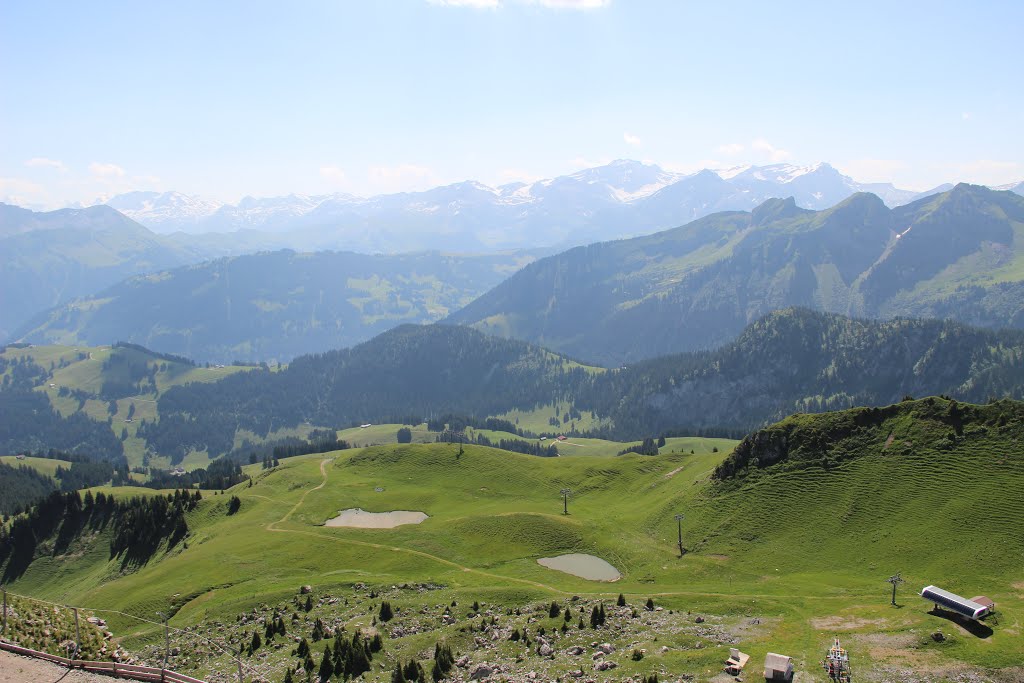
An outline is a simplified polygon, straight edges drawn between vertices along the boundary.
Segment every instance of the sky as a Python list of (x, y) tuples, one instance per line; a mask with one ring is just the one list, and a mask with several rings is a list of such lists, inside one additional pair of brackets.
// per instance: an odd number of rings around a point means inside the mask
[(231, 202), (249, 196), (345, 192), (362, 195), (421, 189), (472, 178), (491, 185), (556, 176), (623, 157), (686, 172), (746, 164), (827, 162), (858, 180), (923, 190), (945, 182), (964, 181), (995, 185), (1024, 180), (1024, 91), (1022, 84), (1024, 2), (799, 2), (655, 0), (344, 0), (156, 2), (5, 0), (0, 4), (0, 201), (38, 208), (88, 203), (131, 190), (175, 190)]

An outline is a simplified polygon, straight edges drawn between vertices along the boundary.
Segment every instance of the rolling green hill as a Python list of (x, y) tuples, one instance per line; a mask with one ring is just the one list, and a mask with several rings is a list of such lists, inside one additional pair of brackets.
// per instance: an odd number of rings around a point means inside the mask
[[(276, 613), (287, 617), (287, 645), (269, 644), (242, 659), (281, 681), (286, 666), (295, 666), (292, 636), (312, 637), (316, 619), (346, 628), (346, 637), (372, 627), (385, 638), (367, 680), (389, 680), (396, 660), (425, 659), (441, 639), (475, 664), (486, 660), (519, 677), (531, 669), (552, 680), (581, 666), (566, 649), (606, 641), (615, 645), (616, 677), (658, 672), (660, 677), (711, 679), (732, 646), (752, 654), (751, 676), (767, 651), (788, 653), (807, 680), (821, 680), (816, 661), (837, 633), (851, 650), (863, 681), (913, 675), (940, 681), (950, 670), (988, 680), (1011, 680), (1024, 656), (1019, 568), (1024, 542), (1018, 531), (1024, 482), (1024, 404), (1008, 401), (973, 406), (933, 397), (882, 408), (797, 416), (752, 435), (732, 453), (535, 458), (458, 444), (383, 446), (289, 459), (273, 470), (254, 469), (255, 485), (204, 498), (187, 516), (186, 542), (160, 548), (148, 562), (126, 573), (119, 557), (110, 557), (107, 531), (78, 539), (64, 555), (42, 551), (9, 588), (16, 593), (122, 612), (109, 620), (125, 646), (158, 652), (162, 629), (128, 618), (170, 608), (175, 646), (189, 649), (173, 665), (202, 673), (234, 666), (198, 637), (216, 637), (235, 652)], [(931, 582), (969, 596), (984, 593), (996, 600), (1001, 617), (984, 625), (962, 624), (934, 613), (912, 593)], [(609, 561), (622, 575), (614, 584), (586, 580), (540, 566), (537, 559), (570, 552), (589, 553)], [(425, 522), (388, 529), (324, 527), (341, 510), (357, 507), (374, 512), (409, 510), (427, 513)], [(611, 622), (597, 630), (576, 625), (601, 599)], [(899, 591), (900, 608), (890, 607), (887, 577), (898, 571), (910, 582)], [(547, 616), (551, 600), (575, 611), (560, 634), (562, 619)], [(552, 656), (537, 655), (542, 626), (554, 644)], [(381, 599), (395, 606), (397, 616), (386, 622), (377, 620)], [(508, 640), (512, 631), (528, 628), (532, 646)], [(679, 557), (674, 514), (680, 513), (684, 555)], [(226, 515), (229, 494), (241, 500), (237, 514)], [(561, 488), (571, 488), (567, 515), (562, 514)], [(312, 586), (308, 612), (299, 586)], [(495, 623), (484, 628), (472, 604)], [(623, 593), (628, 607), (614, 608), (617, 593)], [(644, 611), (647, 598), (664, 611)], [(325, 643), (313, 643), (317, 662)]]
[(873, 194), (857, 194), (830, 209), (815, 212), (798, 208), (792, 200), (770, 200), (750, 212), (722, 212), (656, 235), (580, 247), (536, 262), (448, 318), (451, 323), (471, 325), (487, 332), (522, 339), (601, 364), (615, 365), (679, 351), (714, 348), (733, 339), (747, 324), (774, 310), (794, 306), (865, 317), (942, 316), (985, 327), (1021, 327), (1024, 323), (1024, 196), (961, 184), (950, 191), (890, 210)]
[(475, 256), (428, 253), (374, 256), (347, 252), (299, 253), (282, 251), (233, 257), (132, 278), (44, 313), (15, 333), (17, 338), (36, 343), (100, 345), (123, 340), (202, 361), (229, 363), (235, 361), (287, 361), (299, 355), (354, 345), (399, 324), (436, 321), (466, 304), (535, 258), (527, 252)]

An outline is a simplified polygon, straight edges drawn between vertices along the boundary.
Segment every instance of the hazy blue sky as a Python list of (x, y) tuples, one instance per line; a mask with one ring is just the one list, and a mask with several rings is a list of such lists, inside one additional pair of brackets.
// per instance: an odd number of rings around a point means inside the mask
[(80, 201), (133, 189), (171, 189), (219, 198), (342, 191), (363, 194), (419, 188), (471, 178), (491, 184), (556, 175), (617, 158), (647, 159), (678, 171), (750, 163), (827, 161), (860, 180), (889, 181), (915, 190), (957, 180), (996, 184), (1024, 179), (1024, 2), (692, 2), (688, 0), (347, 0), (279, 2), (62, 2), (3, 0), (0, 11), (0, 199), (38, 205)]

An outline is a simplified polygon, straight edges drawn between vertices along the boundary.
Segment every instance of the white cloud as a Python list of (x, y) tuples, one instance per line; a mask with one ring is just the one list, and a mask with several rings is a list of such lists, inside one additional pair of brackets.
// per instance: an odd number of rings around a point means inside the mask
[(497, 185), (502, 185), (517, 182), (521, 182), (529, 184), (543, 179), (543, 176), (536, 175), (524, 170), (511, 168), (500, 170), (497, 177)]
[(719, 153), (731, 156), (737, 155), (745, 150), (745, 145), (738, 143), (728, 143), (720, 146), (716, 149)]
[(347, 175), (343, 170), (336, 166), (324, 166), (319, 169), (320, 176), (329, 181), (332, 185), (341, 186), (347, 182)]
[(581, 157), (577, 157), (566, 162), (570, 168), (575, 171), (604, 166), (611, 163), (612, 159), (608, 158), (604, 158), (595, 160)]
[(849, 176), (860, 182), (892, 182), (900, 172), (911, 168), (906, 161), (891, 159), (883, 159), (865, 158), (836, 163), (836, 167), (844, 174)]
[(0, 201), (9, 204), (29, 208), (44, 208), (49, 199), (45, 190), (41, 185), (21, 178), (0, 177)]
[(751, 148), (756, 151), (761, 153), (773, 162), (782, 162), (792, 157), (791, 153), (787, 150), (776, 147), (764, 139), (757, 139), (751, 143)]
[(406, 163), (393, 166), (378, 166), (368, 169), (368, 181), (371, 191), (378, 193), (416, 191), (429, 189), (444, 183), (432, 168)]
[(969, 112), (963, 112), (961, 115), (962, 119), (966, 121), (967, 120), (971, 119), (971, 113)]
[(1024, 178), (1024, 164), (1019, 162), (983, 159), (970, 161), (937, 165), (936, 168), (943, 169), (947, 174), (952, 176), (949, 182), (967, 182), (988, 185), (1001, 185), (1019, 181)]
[(641, 140), (639, 137), (628, 132), (624, 132), (623, 137), (624, 141), (629, 145), (636, 146), (641, 144)]
[(99, 178), (112, 179), (117, 178), (121, 178), (125, 176), (125, 170), (121, 167), (112, 163), (107, 163), (93, 162), (88, 167), (91, 174)]
[(68, 170), (67, 166), (62, 162), (58, 160), (54, 160), (40, 157), (32, 158), (24, 162), (24, 165), (29, 167), (44, 168), (52, 168), (62, 173), (66, 173)]

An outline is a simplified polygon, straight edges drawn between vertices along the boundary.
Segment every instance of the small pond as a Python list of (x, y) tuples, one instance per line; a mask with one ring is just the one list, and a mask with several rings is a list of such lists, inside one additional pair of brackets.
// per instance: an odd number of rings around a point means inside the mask
[(359, 508), (341, 510), (339, 515), (325, 522), (325, 526), (332, 527), (349, 527), (375, 529), (393, 528), (398, 526), (410, 524), (419, 524), (429, 517), (423, 512), (411, 511), (368, 512)]
[(622, 576), (616, 568), (601, 558), (587, 554), (573, 553), (550, 558), (541, 558), (537, 560), (542, 566), (574, 575), (588, 580), (599, 581), (616, 581)]

